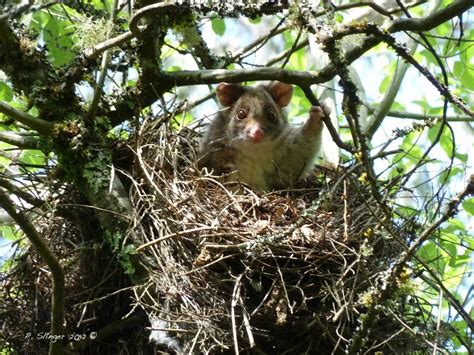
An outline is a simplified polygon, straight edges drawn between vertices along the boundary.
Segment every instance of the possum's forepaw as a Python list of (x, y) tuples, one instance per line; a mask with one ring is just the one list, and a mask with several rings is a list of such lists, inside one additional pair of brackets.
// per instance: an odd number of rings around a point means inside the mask
[(314, 134), (318, 133), (322, 130), (323, 124), (323, 117), (327, 115), (329, 115), (329, 108), (324, 104), (319, 105), (321, 106), (312, 106), (309, 112), (309, 116), (310, 116), (304, 127), (305, 131), (309, 133), (310, 132)]
[(329, 116), (330, 115), (330, 111), (329, 107), (325, 104), (321, 102), (319, 106), (312, 106), (310, 110), (310, 117), (314, 119), (316, 119), (323, 120), (321, 119), (325, 116)]

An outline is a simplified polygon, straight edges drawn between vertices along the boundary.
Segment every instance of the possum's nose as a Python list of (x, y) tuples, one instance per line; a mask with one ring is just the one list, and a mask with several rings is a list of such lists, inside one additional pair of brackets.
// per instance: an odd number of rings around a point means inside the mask
[(252, 127), (249, 132), (249, 135), (253, 142), (254, 143), (258, 143), (263, 139), (264, 135), (264, 134), (263, 130), (259, 127)]

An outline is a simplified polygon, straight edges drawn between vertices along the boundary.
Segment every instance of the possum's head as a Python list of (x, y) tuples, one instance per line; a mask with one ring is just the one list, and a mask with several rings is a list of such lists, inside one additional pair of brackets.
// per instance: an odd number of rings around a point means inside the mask
[(257, 144), (261, 142), (270, 141), (280, 135), (288, 124), (287, 119), (282, 110), (282, 108), (288, 105), (292, 97), (293, 89), (291, 85), (279, 82), (276, 82), (267, 86), (259, 86), (255, 88), (234, 84), (222, 83), (218, 85), (216, 90), (218, 99), (221, 104), (229, 110), (225, 114), (228, 125), (227, 133), (231, 139), (231, 143), (243, 142)]

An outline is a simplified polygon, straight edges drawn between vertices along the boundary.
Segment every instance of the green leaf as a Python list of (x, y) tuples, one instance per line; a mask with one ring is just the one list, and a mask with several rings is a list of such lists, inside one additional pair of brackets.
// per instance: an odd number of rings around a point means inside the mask
[(450, 261), (456, 259), (457, 255), (457, 244), (458, 242), (443, 241), (442, 244), (443, 248), (446, 252), (448, 255)]
[(250, 23), (255, 24), (259, 24), (261, 21), (261, 17), (255, 17), (257, 18), (250, 19), (250, 18), (248, 19)]
[(21, 161), (24, 163), (32, 165), (43, 165), (45, 162), (46, 157), (45, 157), (44, 153), (38, 150), (24, 150), (22, 154)]
[(16, 235), (13, 227), (9, 226), (1, 226), (0, 229), (0, 236), (5, 239), (15, 241), (13, 240), (17, 240), (17, 236)]
[[(442, 148), (449, 158), (450, 157), (451, 157), (453, 153), (453, 139), (451, 133), (451, 131), (446, 127), (444, 127), (443, 131), (440, 138), (439, 139), (439, 143)], [(428, 133), (428, 137), (431, 142), (434, 142), (439, 133), (439, 130), (442, 124), (438, 123), (436, 125), (429, 129)]]
[(45, 41), (49, 44), (53, 42), (54, 44), (54, 42), (59, 35), (59, 24), (58, 26), (59, 21), (57, 20), (49, 20), (51, 21), (47, 21), (44, 27), (44, 37)]
[(474, 90), (474, 75), (468, 65), (465, 64), (460, 61), (456, 61), (454, 65), (453, 72), (454, 72), (454, 76), (459, 80), (462, 85), (463, 86), (471, 90)]
[(302, 68), (307, 68), (308, 66), (307, 62), (308, 58), (305, 51), (303, 50), (299, 50), (297, 51), (291, 55), (289, 63), (287, 69), (294, 69), (296, 70)]
[[(467, 324), (465, 320), (461, 318), (460, 320), (450, 321), (449, 325), (455, 328), (458, 334), (466, 334), (466, 330), (469, 329)], [(457, 336), (454, 336), (450, 338), (456, 348), (460, 347), (461, 343)], [(465, 340), (467, 344), (468, 339), (465, 339)], [(457, 350), (456, 353), (458, 353)]]
[(193, 117), (189, 112), (184, 112), (186, 113), (182, 113), (176, 116), (172, 122), (171, 122), (173, 127), (178, 129), (184, 126), (186, 126), (192, 122), (194, 118)]
[(440, 127), (440, 123), (438, 123), (434, 125), (434, 126), (429, 129), (428, 133), (428, 137), (430, 141), (430, 142), (434, 142), (434, 141), (438, 134)]
[(211, 22), (212, 28), (215, 33), (220, 36), (222, 36), (225, 32), (226, 28), (225, 21), (222, 19), (218, 18), (214, 18)]
[(13, 93), (11, 89), (5, 82), (1, 81), (0, 82), (0, 101), (8, 102), (12, 101), (13, 97)]
[(446, 232), (451, 233), (456, 231), (464, 233), (466, 233), (466, 227), (463, 222), (459, 219), (453, 218), (448, 221), (447, 225), (443, 228), (443, 232)]
[(426, 104), (424, 108), (427, 108), (426, 113), (428, 115), (434, 115), (434, 116), (438, 115), (442, 115), (442, 111), (443, 111), (442, 107), (437, 107), (430, 105)]
[(122, 253), (125, 254), (132, 255), (136, 255), (137, 253), (136, 247), (134, 245), (130, 244), (123, 246)]
[(468, 155), (466, 154), (462, 154), (458, 152), (456, 152), (455, 155), (455, 157), (461, 161), (461, 162), (466, 163), (468, 158)]
[(432, 64), (436, 65), (437, 63), (435, 56), (433, 55), (431, 51), (425, 50), (420, 51), (420, 53), (425, 59), (427, 64)]
[[(436, 27), (436, 32), (441, 36), (449, 36), (452, 32), (452, 28), (450, 23), (449, 22), (445, 22)], [(432, 42), (436, 42), (435, 41), (435, 39), (432, 39)], [(433, 46), (434, 43), (432, 43)]]
[(390, 107), (391, 110), (405, 111), (407, 110), (405, 106), (406, 105), (404, 105), (399, 102), (395, 101), (395, 103), (394, 101)]
[(421, 246), (419, 250), (418, 251), (418, 255), (422, 256), (424, 260), (431, 260), (437, 257), (438, 254), (436, 245), (430, 241), (428, 241), (428, 242)]
[(338, 23), (343, 23), (344, 21), (344, 16), (340, 13), (339, 12), (335, 14), (334, 20)]
[(443, 132), (440, 139), (440, 144), (446, 154), (450, 159), (454, 156), (455, 156), (456, 150), (454, 147), (453, 138), (454, 137), (450, 129), (446, 128)]
[(474, 216), (474, 198), (470, 198), (468, 199), (467, 199), (462, 202), (462, 206), (465, 211), (469, 213), (469, 214)]
[(45, 27), (51, 18), (46, 12), (40, 11), (33, 13), (31, 24), (31, 29), (36, 31), (39, 32)]
[(34, 17), (33, 26), (32, 26), (36, 31), (40, 35), (47, 46), (49, 58), (54, 65), (59, 66), (69, 63), (73, 59), (75, 54), (71, 49), (74, 44), (72, 37), (71, 27), (71, 22), (68, 20), (62, 20), (57, 17), (53, 17), (49, 14), (41, 13)]
[(446, 263), (445, 259), (441, 255), (441, 251), (435, 243), (428, 241), (418, 249), (417, 255), (423, 259), (427, 263), (433, 266), (440, 274), (444, 274)]
[(446, 169), (442, 171), (439, 177), (439, 181), (442, 183), (446, 183), (451, 181), (455, 176), (464, 174), (465, 171), (466, 170), (458, 167), (454, 167), (450, 169)]
[(5, 157), (0, 156), (0, 172), (4, 172), (10, 165), (11, 164), (11, 160)]
[(418, 163), (418, 162), (421, 158), (422, 157), (424, 152), (423, 151), (420, 147), (414, 145), (406, 149), (408, 154), (407, 154), (406, 158), (407, 158), (414, 163)]
[(409, 206), (401, 206), (403, 207), (398, 207), (396, 210), (399, 215), (405, 218), (411, 218), (419, 212), (416, 209), (412, 208)]
[(380, 83), (379, 88), (379, 93), (384, 93), (388, 90), (389, 84), (390, 86), (392, 76), (390, 75), (388, 75), (384, 77)]
[[(101, 10), (106, 9), (105, 2), (102, 0), (93, 0), (92, 3), (95, 8)], [(109, 5), (110, 7), (110, 3), (109, 1)]]
[(449, 261), (449, 266), (452, 268), (459, 268), (467, 265), (471, 259), (470, 255), (458, 255), (454, 258), (451, 258)]
[(449, 129), (445, 129), (442, 134), (440, 140), (440, 144), (443, 149), (447, 155), (451, 158), (453, 154), (453, 139), (451, 133)]

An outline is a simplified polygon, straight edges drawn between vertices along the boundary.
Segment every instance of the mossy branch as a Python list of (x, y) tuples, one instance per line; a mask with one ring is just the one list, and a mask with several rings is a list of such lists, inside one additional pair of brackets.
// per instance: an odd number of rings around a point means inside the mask
[[(50, 64), (45, 51), (35, 47), (33, 41), (25, 34), (21, 31), (14, 31), (10, 26), (9, 21), (0, 21), (0, 68), (9, 79), (15, 92), (22, 92), (38, 109), (40, 113), (48, 115), (54, 115), (53, 108), (65, 106), (72, 111), (79, 111), (77, 98), (75, 92), (75, 83), (71, 82), (64, 82), (62, 77), (56, 72), (54, 67)], [(38, 124), (38, 129), (49, 128), (37, 119), (30, 122), (34, 125)], [(21, 110), (19, 116), (11, 115), (16, 119), (21, 117)], [(24, 116), (27, 120), (32, 118)], [(62, 113), (58, 113), (62, 117)]]
[(166, 74), (166, 78), (160, 78), (160, 82), (155, 84), (163, 87), (163, 79), (168, 81), (169, 88), (176, 86), (200, 85), (205, 84), (214, 84), (225, 81), (225, 82), (234, 83), (249, 81), (276, 80), (300, 86), (309, 86), (330, 80), (330, 76), (325, 76), (326, 72), (306, 71), (298, 71), (269, 67), (263, 68), (256, 68), (227, 70), (223, 69), (205, 70), (184, 70)]

